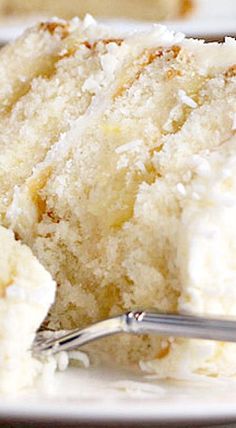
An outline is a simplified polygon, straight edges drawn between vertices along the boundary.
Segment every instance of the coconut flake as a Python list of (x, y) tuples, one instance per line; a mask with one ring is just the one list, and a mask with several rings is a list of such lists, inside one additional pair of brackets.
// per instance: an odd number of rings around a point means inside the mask
[(115, 151), (118, 155), (119, 154), (130, 151), (138, 151), (140, 146), (142, 145), (142, 140), (134, 140), (129, 143), (122, 145), (116, 148)]
[(119, 170), (127, 167), (129, 163), (129, 158), (128, 160), (127, 156), (124, 155), (120, 156), (120, 157), (117, 163), (117, 170)]
[(178, 92), (178, 95), (182, 103), (192, 108), (196, 108), (197, 107), (197, 103), (190, 97), (187, 95), (185, 91), (180, 89)]
[(88, 355), (86, 353), (79, 351), (69, 351), (68, 353), (70, 361), (71, 360), (76, 360), (80, 362), (84, 365), (85, 368), (88, 368), (90, 365), (90, 361)]
[(112, 387), (114, 387), (120, 390), (122, 390), (133, 396), (140, 396), (150, 394), (157, 396), (163, 396), (165, 393), (164, 389), (157, 385), (150, 383), (144, 382), (140, 382), (129, 380), (123, 380), (112, 383)]
[(97, 25), (97, 21), (91, 16), (93, 15), (87, 14), (86, 15), (83, 21), (83, 29), (86, 29), (91, 26), (95, 26)]
[(115, 55), (108, 53), (103, 55), (102, 55), (100, 59), (101, 65), (105, 73), (113, 74), (119, 64), (119, 60), (118, 59)]
[(187, 194), (185, 187), (182, 183), (178, 183), (176, 186), (176, 188), (178, 192), (181, 196), (186, 196), (186, 192)]
[(69, 364), (69, 357), (68, 352), (62, 351), (64, 352), (60, 352), (57, 356), (56, 354), (57, 367), (59, 371), (65, 371), (67, 368)]

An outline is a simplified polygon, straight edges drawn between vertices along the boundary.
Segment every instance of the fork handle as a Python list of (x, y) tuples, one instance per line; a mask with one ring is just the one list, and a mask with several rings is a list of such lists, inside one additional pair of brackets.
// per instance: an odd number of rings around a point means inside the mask
[(236, 320), (228, 319), (224, 318), (220, 319), (215, 317), (204, 317), (189, 315), (183, 315), (165, 314), (156, 312), (132, 311), (126, 314), (126, 320), (127, 332), (137, 333), (138, 334), (153, 333), (164, 336), (168, 336), (190, 338), (195, 338), (220, 341), (236, 342)]

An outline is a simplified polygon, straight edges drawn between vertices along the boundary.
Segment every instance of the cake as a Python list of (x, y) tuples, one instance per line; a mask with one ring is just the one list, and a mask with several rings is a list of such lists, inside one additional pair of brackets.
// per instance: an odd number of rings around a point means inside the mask
[(13, 392), (20, 388), (31, 385), (33, 381), (43, 370), (43, 364), (37, 359), (32, 357), (30, 349), (35, 337), (35, 333), (40, 326), (47, 314), (50, 307), (54, 300), (56, 287), (48, 272), (44, 269), (33, 255), (29, 248), (16, 241), (12, 232), (0, 226), (0, 243), (1, 247), (0, 260), (0, 323), (1, 327), (0, 334), (0, 392)]
[(75, 16), (83, 17), (87, 12), (99, 17), (113, 17), (150, 20), (154, 21), (157, 20), (178, 18), (186, 15), (192, 7), (192, 0), (149, 0), (148, 2), (143, 0), (114, 0), (116, 1), (102, 0), (98, 1), (94, 0), (89, 0), (85, 3), (80, 0), (74, 0), (70, 2), (63, 0), (32, 0), (23, 2), (20, 0), (0, 0), (0, 12), (2, 16), (12, 16), (29, 14), (42, 13), (50, 16), (55, 15), (61, 18), (71, 18)]
[[(2, 225), (13, 230), (17, 239), (26, 244), (57, 283), (56, 299), (43, 326), (55, 330), (80, 327), (135, 308), (219, 316), (236, 314), (236, 299), (234, 285), (236, 277), (235, 255), (236, 165), (235, 137), (236, 125), (236, 41), (230, 37), (222, 44), (186, 39), (182, 33), (175, 34), (162, 26), (155, 26), (148, 32), (125, 35), (98, 25), (90, 16), (84, 22), (52, 20), (38, 25), (0, 53), (0, 66), (4, 71), (3, 63), (14, 69), (14, 51), (19, 70), (22, 55), (23, 79), (14, 80), (6, 73), (3, 98), (6, 106), (0, 117), (1, 140), (0, 177), (0, 208)], [(158, 377), (187, 378), (195, 376), (234, 376), (236, 372), (235, 353), (236, 345), (206, 341), (142, 336), (121, 335), (92, 344), (87, 349), (93, 363), (140, 364), (143, 370), (157, 373)], [(34, 68), (27, 70), (27, 49), (34, 54)], [(22, 81), (27, 83), (27, 90), (19, 90)], [(43, 53), (47, 46), (48, 60)]]

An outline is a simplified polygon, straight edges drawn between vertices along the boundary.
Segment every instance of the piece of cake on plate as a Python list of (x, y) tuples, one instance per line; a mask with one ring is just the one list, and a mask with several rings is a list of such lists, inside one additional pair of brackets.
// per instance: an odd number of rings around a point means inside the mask
[[(224, 44), (206, 44), (202, 41), (188, 40), (181, 34), (174, 34), (161, 26), (155, 26), (148, 32), (123, 35), (99, 26), (89, 16), (84, 22), (74, 21), (70, 23), (51, 21), (40, 25), (21, 39), (32, 52), (37, 51), (38, 41), (47, 38), (56, 45), (56, 57), (53, 49), (53, 66), (48, 74), (35, 60), (34, 73), (28, 77), (27, 92), (20, 93), (0, 118), (0, 128), (7, 130), (7, 141), (2, 131), (0, 175), (0, 204), (3, 224), (13, 229), (17, 237), (27, 244), (57, 283), (56, 301), (48, 316), (47, 325), (54, 329), (81, 327), (104, 318), (135, 308), (155, 308), (160, 311), (224, 315), (236, 315), (235, 279), (236, 191), (235, 185), (236, 45), (235, 39), (226, 39)], [(160, 377), (187, 377), (196, 375), (236, 375), (235, 345), (212, 342), (146, 336), (138, 337), (122, 335), (95, 343), (88, 348), (93, 360), (108, 360), (117, 363), (140, 363), (143, 369), (157, 372)], [(16, 167), (7, 167), (12, 158)], [(37, 43), (30, 37), (35, 34)], [(62, 29), (67, 34), (61, 38)]]
[(7, 391), (11, 392), (15, 391), (19, 388), (32, 385), (33, 380), (43, 371), (43, 363), (33, 357), (30, 349), (35, 337), (35, 333), (45, 318), (51, 305), (54, 300), (56, 286), (50, 275), (40, 264), (29, 248), (16, 241), (12, 232), (0, 226), (0, 342), (0, 392)]

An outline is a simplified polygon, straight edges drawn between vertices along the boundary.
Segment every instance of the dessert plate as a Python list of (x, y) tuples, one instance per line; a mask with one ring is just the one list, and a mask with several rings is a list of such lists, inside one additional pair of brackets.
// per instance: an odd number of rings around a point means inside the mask
[(51, 420), (59, 420), (68, 423), (72, 421), (79, 423), (99, 421), (108, 424), (112, 422), (133, 422), (178, 423), (217, 423), (236, 420), (236, 381), (198, 378), (186, 381), (162, 381), (132, 369), (127, 368), (119, 371), (111, 368), (104, 370), (96, 368), (87, 369), (71, 367), (65, 372), (57, 373), (54, 377), (41, 380), (33, 389), (28, 390), (16, 397), (6, 397), (0, 400), (0, 420), (11, 417), (12, 419), (43, 420), (47, 422)]

